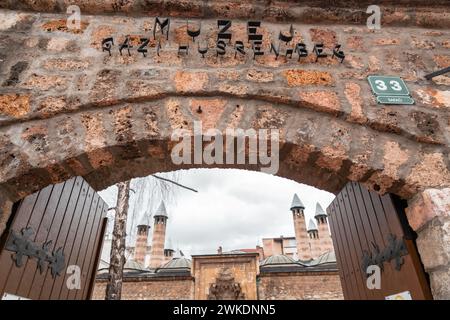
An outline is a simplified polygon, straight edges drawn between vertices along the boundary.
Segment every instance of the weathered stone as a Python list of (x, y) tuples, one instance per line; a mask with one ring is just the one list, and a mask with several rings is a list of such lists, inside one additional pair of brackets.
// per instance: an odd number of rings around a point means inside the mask
[(406, 213), (408, 220), (410, 226), (416, 231), (420, 229), (429, 221), (430, 221), (436, 217), (450, 217), (450, 188), (444, 189), (427, 189), (420, 193), (411, 201), (406, 209)]
[(434, 58), (434, 60), (436, 64), (439, 68), (445, 68), (450, 66), (450, 55), (435, 55)]
[(313, 92), (301, 92), (300, 97), (303, 103), (305, 103), (312, 108), (318, 111), (322, 111), (334, 114), (339, 114), (341, 107), (340, 100), (335, 92), (325, 91), (317, 91)]
[(47, 44), (47, 50), (51, 51), (60, 52), (61, 52), (66, 49), (67, 45), (69, 44), (70, 40), (66, 38), (56, 37), (52, 37)]
[(215, 129), (218, 128), (218, 123), (221, 116), (224, 110), (227, 101), (222, 99), (192, 99), (190, 102), (191, 111), (195, 118), (197, 118), (197, 121), (201, 121), (202, 126), (203, 130)]
[(121, 71), (105, 69), (100, 71), (97, 75), (95, 83), (90, 93), (90, 97), (96, 102), (100, 102), (104, 103), (108, 102), (111, 103), (115, 101), (118, 97), (117, 86), (118, 86), (119, 76), (121, 75)]
[(265, 71), (261, 71), (254, 69), (248, 70), (246, 78), (251, 81), (260, 82), (272, 82), (274, 77), (273, 73), (271, 72)]
[(68, 81), (67, 77), (63, 76), (55, 75), (32, 74), (23, 85), (27, 87), (45, 91), (51, 90), (60, 91), (65, 90), (68, 86)]
[(413, 168), (409, 176), (407, 177), (406, 182), (411, 184), (420, 186), (421, 185), (430, 187), (449, 186), (450, 184), (450, 173), (448, 169), (442, 154), (438, 153), (433, 153), (424, 155), (420, 162)]
[(362, 124), (363, 123), (367, 122), (367, 118), (363, 112), (363, 101), (361, 95), (361, 88), (358, 84), (354, 83), (346, 83), (344, 92), (347, 99), (352, 107), (351, 112), (347, 119), (350, 121)]
[(381, 70), (381, 62), (377, 57), (373, 56), (369, 56), (368, 71), (369, 72), (373, 73)]
[(430, 271), (436, 268), (450, 264), (450, 220), (447, 214), (447, 217), (436, 218), (431, 221), (428, 226), (419, 232), (417, 240), (417, 244), (420, 254), (422, 263), (423, 263), (426, 271)]
[(8, 94), (0, 95), (0, 115), (5, 115), (17, 118), (24, 116), (29, 113), (30, 109), (30, 95)]
[(435, 108), (450, 108), (450, 91), (443, 91), (432, 88), (426, 88), (424, 89), (420, 89), (414, 92), (423, 104)]
[(64, 111), (68, 111), (75, 110), (77, 106), (76, 101), (67, 101), (67, 98), (64, 96), (51, 96), (45, 98), (41, 101), (37, 110), (42, 117), (49, 117), (56, 114)]
[(65, 59), (59, 58), (55, 58), (57, 59), (50, 59), (44, 62), (43, 64), (43, 68), (49, 70), (72, 71), (82, 70), (87, 69), (90, 65), (91, 67), (91, 63), (89, 60)]
[(365, 51), (364, 42), (364, 38), (360, 36), (351, 36), (347, 38), (347, 47), (352, 50), (357, 51)]
[(337, 37), (336, 32), (330, 29), (321, 29), (313, 28), (309, 30), (310, 32), (311, 40), (315, 43), (323, 43), (325, 47), (330, 48), (334, 48), (334, 47), (337, 43)]
[(90, 113), (86, 113), (81, 115), (81, 122), (84, 126), (86, 130), (85, 140), (89, 151), (101, 148), (106, 145), (106, 139), (105, 130), (102, 119), (104, 115), (101, 113), (96, 114)]
[(433, 271), (430, 276), (431, 288), (433, 296), (433, 299), (438, 300), (448, 300), (450, 296), (450, 267), (448, 266), (440, 270)]
[(285, 77), (286, 77), (288, 85), (291, 86), (316, 85), (332, 85), (334, 82), (333, 78), (329, 72), (318, 71), (308, 70), (301, 70), (297, 69), (295, 70), (288, 70), (284, 72)]
[(435, 42), (429, 39), (421, 38), (414, 36), (412, 36), (412, 46), (418, 49), (426, 49), (430, 50), (435, 48), (436, 46)]
[(376, 39), (374, 42), (375, 45), (381, 46), (394, 45), (398, 45), (400, 44), (400, 40), (397, 38), (379, 38), (381, 39)]
[(207, 73), (203, 72), (192, 72), (178, 71), (174, 78), (174, 82), (176, 90), (182, 92), (194, 92), (199, 91), (205, 88), (205, 86), (208, 82), (208, 77)]

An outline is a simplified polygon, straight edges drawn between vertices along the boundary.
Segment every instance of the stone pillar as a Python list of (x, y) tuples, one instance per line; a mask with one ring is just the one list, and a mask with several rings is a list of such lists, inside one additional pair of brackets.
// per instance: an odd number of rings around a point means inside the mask
[(145, 225), (140, 225), (136, 228), (138, 229), (137, 234), (135, 249), (135, 258), (134, 260), (139, 263), (144, 267), (145, 267), (145, 259), (147, 252), (147, 248), (148, 234), (149, 226)]
[(320, 242), (321, 254), (331, 251), (334, 251), (334, 249), (331, 236), (328, 228), (328, 224), (327, 217), (324, 217), (317, 220), (319, 236)]
[(303, 260), (311, 260), (311, 251), (310, 249), (308, 235), (305, 223), (304, 209), (300, 208), (295, 208), (297, 209), (292, 209), (293, 215), (295, 233), (297, 249), (297, 253), (298, 259)]
[(418, 234), (417, 245), (420, 256), (426, 272), (429, 274), (431, 288), (434, 299), (450, 299), (450, 188), (444, 189), (428, 189), (419, 194), (410, 201), (406, 213), (410, 225)]
[(155, 220), (153, 232), (151, 252), (150, 263), (150, 267), (152, 269), (161, 267), (164, 261), (164, 249), (166, 230), (166, 226), (167, 218), (162, 216), (155, 216)]

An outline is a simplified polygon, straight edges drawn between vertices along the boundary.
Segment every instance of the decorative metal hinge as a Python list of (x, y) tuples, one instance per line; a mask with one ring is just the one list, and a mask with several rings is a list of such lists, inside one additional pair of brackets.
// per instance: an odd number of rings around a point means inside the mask
[(50, 252), (49, 249), (53, 241), (48, 241), (39, 246), (29, 238), (34, 234), (33, 228), (23, 228), (20, 233), (12, 230), (6, 244), (5, 249), (14, 252), (12, 258), (18, 268), (24, 266), (24, 257), (33, 258), (37, 259), (37, 267), (42, 275), (45, 268), (45, 264), (48, 263), (48, 266), (51, 270), (51, 274), (53, 278), (60, 275), (65, 266), (65, 257), (62, 248), (57, 249), (55, 252)]
[(362, 271), (367, 277), (366, 271), (369, 265), (378, 265), (383, 272), (384, 268), (383, 263), (393, 261), (395, 269), (399, 271), (404, 263), (404, 259), (403, 256), (408, 255), (408, 251), (405, 243), (403, 239), (397, 239), (395, 235), (389, 233), (388, 238), (388, 244), (385, 249), (381, 251), (378, 246), (372, 242), (374, 249), (372, 254), (365, 250), (363, 251), (362, 264)]

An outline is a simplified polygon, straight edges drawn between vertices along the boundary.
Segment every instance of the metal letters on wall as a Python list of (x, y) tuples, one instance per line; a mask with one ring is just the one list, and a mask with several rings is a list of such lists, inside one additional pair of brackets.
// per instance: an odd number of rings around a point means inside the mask
[(404, 262), (404, 258), (402, 257), (409, 254), (403, 239), (397, 239), (395, 235), (389, 233), (388, 240), (388, 244), (385, 249), (381, 251), (377, 245), (373, 243), (374, 251), (370, 253), (366, 251), (363, 251), (362, 264), (362, 271), (367, 277), (366, 271), (369, 265), (378, 265), (382, 271), (384, 270), (383, 263), (393, 261), (395, 269), (399, 272)]
[[(244, 44), (243, 39), (235, 40), (233, 45), (232, 40), (233, 34), (231, 33), (232, 21), (220, 19), (217, 22), (218, 32), (216, 41), (215, 52), (216, 57), (225, 55), (229, 47), (235, 52), (234, 57), (247, 54)], [(298, 62), (302, 58), (306, 58), (309, 54), (305, 44), (303, 42), (293, 43), (294, 35), (294, 27), (291, 25), (287, 33), (280, 32), (278, 36), (278, 44), (270, 43), (270, 54), (274, 54), (277, 60), (283, 50), (283, 55), (287, 58), (291, 59), (294, 53), (298, 55)], [(255, 60), (257, 56), (263, 56), (265, 53), (262, 48), (264, 35), (260, 32), (261, 25), (261, 21), (247, 21), (247, 41), (250, 45), (250, 53)], [(156, 42), (156, 52), (158, 56), (162, 48), (162, 37), (169, 41), (170, 23), (169, 17), (163, 20), (157, 17), (155, 20), (153, 31), (153, 38)], [(323, 43), (316, 43), (312, 51), (316, 58), (315, 62), (319, 62), (319, 59), (328, 57)], [(186, 33), (194, 43), (201, 33), (201, 22), (196, 29), (190, 28), (189, 21), (186, 21)], [(147, 56), (150, 39), (145, 37), (135, 40), (140, 40), (136, 51), (143, 54), (144, 58)], [(345, 58), (345, 53), (341, 48), (341, 44), (337, 44), (330, 52), (332, 59), (337, 58), (342, 63)], [(111, 51), (114, 44), (114, 38), (111, 36), (102, 40), (102, 51), (107, 51), (111, 57)], [(122, 55), (124, 48), (130, 56), (132, 47), (129, 34), (122, 43), (118, 47), (120, 55)], [(178, 49), (178, 56), (184, 55), (189, 56), (189, 43), (180, 43)], [(203, 59), (208, 51), (208, 45), (201, 47), (199, 42), (198, 47), (198, 52)]]
[(65, 266), (65, 256), (61, 247), (54, 252), (50, 252), (49, 249), (53, 241), (48, 241), (41, 245), (35, 244), (30, 238), (35, 232), (30, 228), (23, 228), (20, 233), (12, 230), (6, 244), (5, 249), (16, 253), (11, 256), (17, 267), (22, 267), (24, 263), (24, 257), (37, 259), (37, 266), (41, 274), (42, 274), (45, 268), (46, 262), (51, 271), (51, 274), (53, 278), (60, 275)]

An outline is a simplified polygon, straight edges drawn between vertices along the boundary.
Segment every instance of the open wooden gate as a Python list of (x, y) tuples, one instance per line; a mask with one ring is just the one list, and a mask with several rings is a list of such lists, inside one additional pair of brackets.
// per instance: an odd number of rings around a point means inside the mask
[[(337, 196), (327, 210), (335, 250), (345, 299), (384, 299), (389, 296), (401, 294), (400, 297), (406, 297), (410, 295), (412, 299), (432, 299), (430, 290), (426, 275), (421, 264), (414, 240), (414, 235), (407, 222), (401, 203), (395, 196), (388, 194), (381, 196), (375, 192), (371, 192), (359, 183), (350, 182)], [(369, 289), (367, 285), (367, 278), (374, 271), (366, 272), (369, 265), (378, 265), (381, 270), (381, 284), (380, 289)]]
[(0, 293), (3, 298), (47, 299), (74, 300), (89, 299), (92, 292), (106, 225), (106, 219), (107, 205), (82, 177), (75, 177), (63, 183), (48, 186), (40, 191), (25, 198), (14, 206), (14, 211), (0, 243)]

